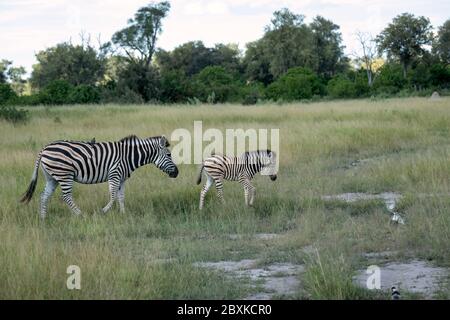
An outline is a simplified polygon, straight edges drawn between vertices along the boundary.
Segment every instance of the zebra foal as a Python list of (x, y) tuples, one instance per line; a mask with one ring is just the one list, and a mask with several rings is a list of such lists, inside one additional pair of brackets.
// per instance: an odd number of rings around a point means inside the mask
[(75, 203), (72, 194), (73, 183), (93, 184), (105, 182), (109, 182), (110, 202), (102, 209), (106, 213), (118, 199), (120, 211), (124, 213), (124, 192), (125, 182), (136, 169), (144, 165), (152, 163), (172, 178), (178, 177), (178, 169), (172, 160), (167, 139), (163, 136), (141, 139), (136, 136), (132, 135), (115, 142), (98, 142), (58, 141), (49, 144), (40, 152), (36, 160), (31, 182), (26, 192), (21, 199), (21, 202), (28, 203), (31, 199), (35, 190), (40, 166), (46, 179), (46, 186), (41, 195), (40, 214), (43, 219), (46, 214), (48, 201), (58, 185), (60, 185), (63, 199), (74, 214), (78, 215), (82, 212)]
[(237, 157), (233, 157), (221, 155), (214, 155), (204, 160), (200, 167), (199, 175), (197, 180), (197, 184), (201, 184), (202, 173), (205, 172), (207, 180), (201, 192), (200, 197), (199, 209), (203, 208), (206, 194), (214, 182), (216, 187), (218, 197), (222, 203), (224, 203), (223, 190), (223, 180), (236, 181), (240, 182), (244, 189), (245, 204), (249, 206), (253, 205), (255, 193), (255, 188), (251, 183), (252, 178), (258, 173), (265, 170), (264, 174), (269, 176), (273, 182), (278, 178), (275, 172), (276, 158), (276, 153), (270, 150), (256, 150), (258, 151), (247, 152)]

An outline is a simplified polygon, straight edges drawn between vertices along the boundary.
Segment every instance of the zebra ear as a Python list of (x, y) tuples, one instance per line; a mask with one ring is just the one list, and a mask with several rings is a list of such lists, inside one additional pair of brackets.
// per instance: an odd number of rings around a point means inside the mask
[(170, 144), (165, 136), (163, 135), (162, 137), (161, 135), (160, 144), (163, 147), (169, 147), (170, 145)]

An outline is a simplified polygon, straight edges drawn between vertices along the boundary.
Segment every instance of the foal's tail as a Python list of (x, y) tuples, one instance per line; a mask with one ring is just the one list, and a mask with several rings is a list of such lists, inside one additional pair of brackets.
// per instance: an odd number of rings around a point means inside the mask
[(20, 200), (20, 202), (25, 203), (25, 204), (29, 203), (32, 198), (33, 195), (37, 184), (39, 167), (41, 159), (41, 154), (40, 152), (35, 162), (35, 166), (30, 184), (29, 184), (28, 188)]
[(203, 162), (200, 166), (199, 172), (196, 184), (199, 185), (201, 183), (203, 168), (204, 170), (204, 165)]

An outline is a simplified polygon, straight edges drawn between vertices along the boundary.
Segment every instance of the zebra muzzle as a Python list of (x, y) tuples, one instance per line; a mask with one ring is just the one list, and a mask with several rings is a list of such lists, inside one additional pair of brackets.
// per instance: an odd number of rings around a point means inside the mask
[(175, 178), (177, 177), (179, 172), (177, 168), (176, 167), (173, 171), (169, 172), (169, 177), (171, 178)]

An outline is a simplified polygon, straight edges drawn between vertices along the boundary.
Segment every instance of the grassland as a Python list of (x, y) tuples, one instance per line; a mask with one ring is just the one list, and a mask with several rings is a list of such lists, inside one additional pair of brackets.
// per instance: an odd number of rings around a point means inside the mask
[[(31, 120), (27, 125), (14, 125), (0, 121), (0, 298), (55, 299), (164, 299), (171, 298), (204, 299), (243, 298), (253, 291), (245, 282), (227, 277), (221, 272), (196, 268), (194, 262), (260, 258), (262, 265), (274, 262), (304, 263), (306, 269), (296, 294), (282, 298), (335, 299), (385, 298), (389, 296), (360, 289), (351, 282), (355, 270), (367, 267), (367, 261), (361, 258), (364, 252), (397, 251), (397, 259), (420, 258), (439, 266), (450, 267), (450, 196), (421, 197), (417, 194), (450, 194), (450, 98), (432, 102), (422, 97), (374, 101), (366, 100), (286, 105), (265, 105), (248, 107), (229, 105), (203, 106), (75, 106), (30, 108)], [(177, 127), (193, 130), (193, 120), (203, 120), (203, 128), (280, 128), (280, 170), (277, 182), (258, 176), (255, 180), (257, 194), (254, 208), (245, 208), (241, 187), (231, 183), (225, 185), (226, 205), (222, 207), (216, 200), (214, 190), (208, 194), (205, 211), (197, 210), (200, 186), (195, 185), (196, 165), (181, 165), (179, 178), (172, 180), (152, 166), (140, 168), (126, 184), (126, 214), (120, 214), (117, 209), (103, 216), (101, 209), (108, 201), (107, 185), (75, 185), (75, 199), (84, 213), (82, 217), (74, 217), (59, 197), (59, 189), (51, 200), (47, 219), (41, 222), (38, 215), (38, 195), (44, 186), (41, 174), (36, 195), (27, 207), (17, 201), (28, 185), (37, 153), (49, 142), (58, 139), (112, 141), (133, 133), (143, 137), (164, 134), (168, 137)], [(402, 226), (391, 225), (383, 203), (376, 202), (348, 204), (321, 201), (321, 195), (355, 192), (376, 193), (394, 191), (405, 195), (398, 207), (408, 222)], [(82, 269), (82, 290), (66, 290), (66, 267), (77, 264)], [(261, 241), (252, 236), (258, 233), (278, 233), (284, 236), (268, 241)], [(449, 287), (444, 285), (438, 297), (449, 298)], [(310, 246), (318, 249), (314, 255), (306, 254), (303, 249)], [(369, 159), (360, 165), (350, 166), (357, 159)], [(242, 238), (230, 239), (229, 234), (241, 234)]]

